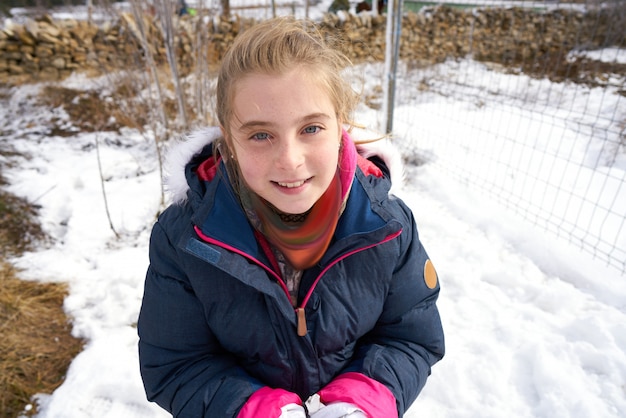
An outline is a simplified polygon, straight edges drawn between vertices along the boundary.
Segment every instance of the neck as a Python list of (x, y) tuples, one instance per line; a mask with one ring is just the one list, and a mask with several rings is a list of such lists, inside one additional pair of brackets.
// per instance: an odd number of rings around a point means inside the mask
[(285, 257), (294, 268), (301, 270), (311, 267), (320, 260), (329, 245), (335, 230), (341, 209), (342, 203), (340, 178), (337, 174), (325, 192), (309, 211), (302, 214), (285, 214), (274, 207), (254, 193), (249, 193), (250, 208), (254, 211), (260, 222), (260, 230), (265, 236)]
[(283, 222), (287, 224), (296, 224), (304, 222), (308, 216), (311, 212), (313, 208), (310, 209), (305, 212), (298, 214), (292, 214), (281, 211), (270, 203), (266, 201), (264, 202), (281, 220)]

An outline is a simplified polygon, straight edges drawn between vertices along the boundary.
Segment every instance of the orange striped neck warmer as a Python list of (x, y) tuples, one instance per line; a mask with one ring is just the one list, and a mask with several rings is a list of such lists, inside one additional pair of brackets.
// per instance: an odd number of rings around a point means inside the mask
[(342, 202), (339, 176), (336, 175), (326, 191), (307, 213), (302, 215), (303, 221), (286, 222), (286, 217), (269, 203), (254, 193), (250, 193), (250, 200), (252, 207), (259, 218), (261, 225), (260, 230), (270, 243), (276, 246), (294, 268), (301, 270), (311, 267), (320, 260), (328, 247), (336, 227)]
[(245, 185), (241, 185), (241, 201), (246, 213), (256, 215), (259, 222), (252, 222), (258, 225), (257, 229), (280, 251), (295, 269), (302, 270), (315, 265), (322, 257), (326, 251), (334, 234), (337, 223), (350, 189), (356, 168), (356, 147), (344, 131), (341, 149), (339, 167), (328, 188), (307, 213), (296, 215), (291, 215), (282, 213), (268, 202), (248, 189)]

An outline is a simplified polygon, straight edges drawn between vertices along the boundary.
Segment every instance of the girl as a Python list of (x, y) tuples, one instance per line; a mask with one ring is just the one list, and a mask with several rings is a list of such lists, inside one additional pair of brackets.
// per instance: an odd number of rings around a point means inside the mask
[(326, 45), (322, 36), (309, 24), (289, 18), (278, 18), (258, 24), (238, 36), (224, 59), (218, 80), (217, 97), (219, 127), (198, 132), (171, 154), (174, 168), (169, 181), (174, 201), (154, 225), (150, 245), (150, 261), (138, 325), (140, 365), (147, 396), (177, 417), (302, 418), (387, 418), (401, 416), (419, 394), (434, 364), (444, 355), (444, 336), (436, 304), (439, 286), (436, 273), (418, 237), (412, 213), (402, 201), (390, 194), (390, 174), (399, 161), (373, 144), (356, 146), (346, 130), (358, 99), (341, 72), (350, 63), (340, 52)]

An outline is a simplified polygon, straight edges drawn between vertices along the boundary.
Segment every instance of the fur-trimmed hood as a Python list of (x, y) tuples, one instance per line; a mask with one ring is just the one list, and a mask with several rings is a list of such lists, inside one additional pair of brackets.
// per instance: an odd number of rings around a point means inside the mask
[[(171, 145), (166, 153), (164, 168), (164, 184), (171, 204), (183, 204), (187, 199), (187, 194), (189, 187), (185, 174), (185, 166), (209, 144), (221, 137), (221, 130), (217, 127), (209, 127), (194, 131)], [(389, 193), (393, 194), (399, 190), (404, 182), (404, 169), (401, 154), (397, 148), (388, 137), (376, 140), (379, 136), (370, 131), (359, 129), (354, 129), (350, 132), (350, 136), (356, 144), (357, 152), (366, 159), (376, 155), (383, 160), (389, 170), (392, 183)]]

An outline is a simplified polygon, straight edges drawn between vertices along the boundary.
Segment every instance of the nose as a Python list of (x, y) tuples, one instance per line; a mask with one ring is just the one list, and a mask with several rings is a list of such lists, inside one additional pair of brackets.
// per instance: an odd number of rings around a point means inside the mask
[(290, 135), (279, 141), (276, 161), (278, 167), (284, 170), (294, 170), (304, 163), (305, 157), (305, 150), (303, 146), (294, 135)]

